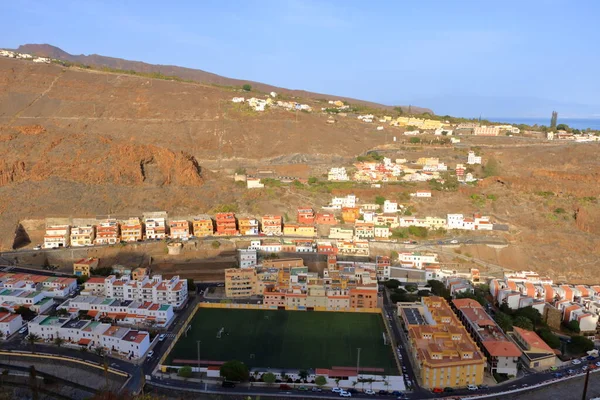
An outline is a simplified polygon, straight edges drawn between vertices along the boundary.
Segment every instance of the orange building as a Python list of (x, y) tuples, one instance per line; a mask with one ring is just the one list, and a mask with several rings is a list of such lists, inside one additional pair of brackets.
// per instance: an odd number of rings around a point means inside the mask
[[(358, 288), (350, 290), (350, 307), (355, 308), (376, 308), (378, 295), (377, 287), (373, 289), (364, 289)], [(373, 285), (377, 286), (376, 283)]]
[(315, 223), (315, 214), (313, 209), (308, 207), (304, 207), (302, 208), (298, 208), (297, 213), (297, 221), (300, 225), (301, 224), (311, 225)]
[(236, 221), (234, 213), (229, 212), (225, 213), (216, 213), (216, 235), (233, 236), (238, 234)]
[(344, 221), (344, 223), (354, 223), (356, 220), (360, 215), (360, 209), (357, 207), (343, 207), (342, 210), (342, 217)]
[(282, 217), (273, 215), (266, 215), (262, 217), (262, 233), (269, 235), (282, 235)]
[(334, 214), (326, 213), (317, 213), (316, 216), (316, 224), (329, 225), (336, 225), (338, 221)]
[(189, 222), (186, 220), (173, 220), (175, 221), (170, 221), (169, 225), (170, 231), (170, 238), (174, 239), (178, 239), (187, 240), (190, 235)]
[(108, 244), (110, 245), (118, 243), (120, 239), (119, 235), (120, 231), (119, 223), (113, 219), (108, 219), (96, 226), (96, 237), (94, 241), (94, 245), (103, 245)]

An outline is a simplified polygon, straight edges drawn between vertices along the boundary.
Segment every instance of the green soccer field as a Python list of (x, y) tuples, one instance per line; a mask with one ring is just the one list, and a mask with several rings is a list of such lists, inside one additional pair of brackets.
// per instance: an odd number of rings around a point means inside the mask
[[(226, 361), (236, 359), (244, 362), (250, 367), (297, 369), (345, 367), (357, 367), (357, 348), (361, 348), (360, 359), (360, 368), (382, 368), (387, 375), (398, 374), (390, 345), (384, 345), (382, 333), (386, 330), (380, 314), (357, 313), (220, 309), (200, 308), (192, 320), (187, 336), (182, 335), (166, 359), (166, 365), (188, 365), (197, 359), (197, 340), (201, 341), (201, 359), (207, 361)], [(221, 328), (225, 328), (220, 338), (216, 338)]]

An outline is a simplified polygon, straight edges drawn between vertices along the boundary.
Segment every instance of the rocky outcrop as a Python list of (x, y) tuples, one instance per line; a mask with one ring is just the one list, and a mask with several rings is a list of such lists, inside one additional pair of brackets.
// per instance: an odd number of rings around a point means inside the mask
[(12, 163), (7, 164), (5, 160), (0, 160), (0, 187), (17, 181), (21, 181), (27, 178), (25, 167), (25, 163), (22, 161), (16, 161)]

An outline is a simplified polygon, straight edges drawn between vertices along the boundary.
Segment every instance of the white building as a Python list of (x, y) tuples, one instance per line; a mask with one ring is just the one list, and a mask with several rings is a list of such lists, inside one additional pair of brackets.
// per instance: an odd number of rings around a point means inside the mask
[(188, 288), (187, 281), (175, 276), (168, 280), (163, 280), (161, 275), (155, 275), (151, 277), (145, 276), (137, 280), (133, 280), (128, 274), (118, 279), (113, 275), (106, 277), (94, 277), (89, 279), (85, 284), (85, 288), (81, 293), (85, 295), (97, 295), (126, 300), (133, 300), (156, 303), (169, 304), (176, 308), (182, 307), (188, 299)]
[(348, 181), (349, 179), (345, 167), (334, 167), (329, 170), (328, 175), (328, 180), (331, 181)]
[[(58, 277), (30, 274), (22, 274), (0, 273), (0, 299), (3, 296), (16, 296), (16, 293), (11, 294), (3, 289), (18, 290), (26, 292), (37, 292), (36, 295), (21, 293), (19, 296), (23, 298), (34, 298), (37, 300), (32, 302), (27, 302), (27, 304), (34, 304), (46, 297), (66, 297), (72, 293), (77, 289), (77, 279), (68, 277)], [(42, 296), (37, 297), (38, 292)]]
[(343, 207), (356, 207), (356, 204), (358, 200), (355, 195), (348, 195), (345, 197), (334, 197), (331, 202), (331, 204), (329, 208), (340, 209)]
[(0, 312), (0, 331), (5, 339), (6, 338), (14, 333), (20, 329), (23, 325), (22, 315), (8, 312)]
[(387, 200), (385, 200), (383, 206), (383, 212), (386, 213), (394, 213), (398, 212), (398, 203)]
[(431, 198), (432, 196), (432, 195), (431, 191), (422, 190), (418, 190), (417, 192), (409, 194), (411, 195), (409, 196), (420, 198)]
[(44, 242), (43, 246), (45, 249), (58, 248), (64, 248), (69, 246), (70, 229), (70, 225), (56, 225), (54, 226), (49, 226), (46, 228), (46, 232), (44, 236)]
[(482, 163), (482, 157), (480, 156), (476, 156), (474, 152), (473, 151), (469, 151), (468, 155), (467, 164), (471, 165), (480, 164)]
[(464, 218), (463, 214), (447, 214), (447, 228), (450, 229), (463, 229), (463, 226)]
[(453, 132), (453, 130), (445, 128), (437, 128), (434, 133), (434, 134), (440, 136), (438, 135), (452, 136)]
[(164, 218), (146, 218), (145, 221), (145, 233), (147, 239), (157, 239), (161, 240), (166, 238), (166, 227)]
[(138, 325), (154, 325), (158, 327), (165, 327), (169, 325), (174, 317), (173, 305), (163, 304), (146, 301), (139, 301), (127, 300), (98, 296), (92, 296), (80, 295), (61, 304), (58, 308), (66, 310), (73, 316), (77, 316), (80, 311), (86, 311), (87, 315), (95, 319), (109, 318), (121, 324)]
[(398, 260), (399, 260), (403, 267), (410, 267), (422, 269), (424, 265), (429, 264), (437, 264), (439, 263), (437, 254), (433, 253), (407, 252), (404, 252), (399, 254)]
[(140, 358), (147, 352), (150, 346), (150, 336), (148, 332), (136, 330), (88, 320), (72, 320), (68, 318), (64, 318), (40, 315), (28, 323), (29, 332), (49, 341), (59, 337), (64, 340), (65, 344), (83, 347), (90, 349), (102, 347), (110, 354), (119, 354), (129, 358)]
[[(238, 259), (240, 268), (248, 268), (253, 267), (257, 265), (257, 251), (254, 249), (238, 249)], [(260, 241), (258, 241), (259, 245), (260, 247)]]
[(264, 184), (262, 183), (261, 182), (260, 178), (249, 177), (246, 179), (247, 187), (248, 189), (263, 188), (264, 188)]

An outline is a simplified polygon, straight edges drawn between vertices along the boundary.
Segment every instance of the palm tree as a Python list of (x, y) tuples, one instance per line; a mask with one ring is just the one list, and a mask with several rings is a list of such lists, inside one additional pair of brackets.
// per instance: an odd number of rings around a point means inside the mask
[(299, 374), (299, 378), (303, 381), (306, 382), (308, 376), (308, 372), (305, 370), (300, 370), (298, 376)]
[(30, 343), (32, 350), (32, 352), (35, 352), (35, 344), (36, 342), (41, 340), (40, 336), (34, 333), (30, 333), (27, 337), (26, 340)]
[(64, 345), (65, 340), (59, 336), (57, 336), (54, 340), (54, 344), (58, 347), (61, 347), (63, 343)]
[(98, 346), (94, 348), (94, 353), (99, 356), (103, 356), (105, 353), (104, 347)]

